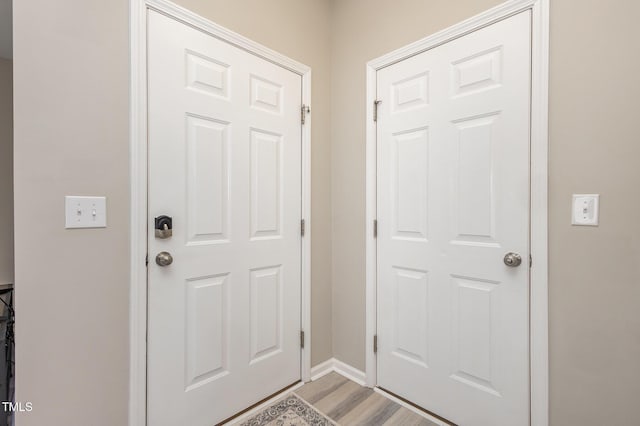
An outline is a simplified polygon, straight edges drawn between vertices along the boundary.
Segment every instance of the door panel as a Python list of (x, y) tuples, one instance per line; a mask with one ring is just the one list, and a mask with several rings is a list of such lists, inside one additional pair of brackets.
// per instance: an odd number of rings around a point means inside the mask
[(530, 79), (530, 11), (522, 13), (380, 70), (377, 75), (378, 119), (377, 123), (378, 205), (378, 384), (460, 425), (527, 425), (529, 420), (529, 361), (528, 357), (529, 323), (529, 279), (527, 262), (516, 268), (504, 265), (503, 256), (508, 252), (517, 252), (525, 260), (529, 255), (529, 131)]
[(392, 208), (393, 234), (394, 239), (410, 239), (427, 240), (428, 213), (427, 208), (428, 203), (426, 190), (428, 181), (428, 129), (423, 128), (392, 135), (391, 146), (391, 187), (393, 202)]
[[(300, 230), (301, 206), (301, 76), (154, 11), (148, 12), (149, 37), (148, 52), (149, 155), (149, 241), (148, 416), (150, 425), (213, 425), (300, 379), (300, 353), (301, 241)], [(154, 218), (165, 214), (173, 218), (173, 237), (165, 239), (154, 238)], [(162, 268), (153, 261), (160, 251), (170, 252), (175, 262)]]
[(282, 151), (281, 135), (255, 129), (251, 129), (251, 233), (252, 239), (259, 238), (276, 238), (281, 237), (282, 215), (281, 196), (283, 183), (281, 179)]
[(423, 367), (428, 367), (428, 320), (427, 316), (428, 310), (428, 276), (426, 271), (413, 270), (400, 268), (395, 268), (394, 297), (393, 301), (394, 323), (394, 340), (392, 349), (394, 355), (407, 360)]
[(228, 236), (229, 182), (229, 123), (221, 122), (187, 115), (187, 212), (188, 244), (206, 244), (218, 240), (226, 240)]
[(227, 367), (228, 337), (228, 301), (226, 297), (228, 291), (227, 286), (228, 274), (209, 277), (203, 277), (187, 280), (186, 285), (186, 341), (185, 345), (186, 363), (186, 390), (199, 385), (206, 381), (212, 381), (224, 374), (228, 373)]
[(281, 265), (263, 268), (251, 271), (251, 309), (250, 313), (251, 321), (251, 363), (261, 362), (270, 356), (282, 350), (281, 336), (282, 332), (282, 321), (281, 302), (282, 296)]

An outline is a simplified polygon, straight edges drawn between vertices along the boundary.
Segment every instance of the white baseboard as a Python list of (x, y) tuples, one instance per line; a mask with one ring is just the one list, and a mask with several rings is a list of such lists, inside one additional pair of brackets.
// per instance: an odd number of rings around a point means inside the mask
[(334, 371), (355, 382), (362, 386), (366, 386), (366, 376), (364, 372), (341, 361), (334, 358)]
[(331, 372), (335, 372), (349, 379), (362, 386), (366, 386), (365, 376), (364, 372), (337, 359), (332, 358), (320, 364), (319, 364), (311, 369), (311, 381), (315, 380)]
[(311, 368), (311, 381), (314, 381), (327, 374), (334, 371), (334, 358), (331, 358)]

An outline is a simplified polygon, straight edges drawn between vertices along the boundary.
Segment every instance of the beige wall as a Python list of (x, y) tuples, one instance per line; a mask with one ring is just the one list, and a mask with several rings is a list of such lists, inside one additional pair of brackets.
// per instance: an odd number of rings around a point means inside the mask
[(3, 229), (0, 233), (0, 284), (13, 283), (14, 276), (13, 267), (14, 260), (13, 235), (13, 107), (12, 84), (12, 60), (0, 58), (0, 223)]
[[(550, 305), (551, 425), (637, 425), (636, 407), (640, 390), (640, 244), (640, 225), (634, 219), (640, 208), (640, 145), (637, 134), (640, 63), (639, 31), (633, 21), (640, 13), (640, 3), (634, 0), (619, 0), (615, 2), (551, 0), (550, 188)], [(364, 370), (365, 299), (364, 224), (365, 152), (364, 136), (365, 62), (373, 58), (453, 24), (500, 2), (495, 0), (474, 1), (370, 0), (334, 1), (332, 56), (332, 200), (333, 219), (333, 356)], [(598, 228), (570, 226), (570, 201), (571, 193), (601, 193), (601, 222)]]
[[(52, 425), (124, 425), (127, 418), (128, 388), (128, 300), (129, 288), (128, 207), (128, 0), (59, 1), (14, 1), (15, 194), (16, 284), (16, 400), (33, 402), (34, 411), (17, 415), (20, 426)], [(105, 229), (64, 230), (64, 195), (107, 195), (109, 227)]]
[(332, 356), (331, 325), (331, 171), (330, 117), (329, 113), (330, 103), (330, 2), (326, 0), (281, 0), (275, 1), (253, 0), (232, 1), (224, 0), (177, 0), (177, 3), (213, 21), (311, 67), (312, 73), (312, 256), (312, 366), (324, 361)]
[[(16, 279), (19, 289), (17, 293), (17, 399), (33, 402), (34, 412), (20, 415), (20, 426), (55, 424), (122, 425), (126, 423), (128, 392), (129, 229), (128, 116), (128, 0), (108, 1), (35, 1), (14, 3), (16, 143)], [(329, 2), (313, 0), (246, 1), (186, 1), (182, 4), (242, 34), (313, 67), (313, 202), (313, 329), (314, 365), (331, 357), (330, 159), (329, 124)], [(63, 195), (107, 195), (109, 228), (88, 230), (64, 230)]]
[[(638, 133), (640, 86), (640, 31), (636, 22), (640, 12), (640, 3), (636, 0), (618, 0), (614, 2), (580, 1), (554, 0), (551, 5), (550, 142), (550, 306), (551, 419), (553, 425), (635, 425), (640, 421), (637, 410), (640, 396), (640, 224), (637, 219), (640, 208), (640, 140)], [(570, 226), (570, 201), (571, 193), (601, 193), (600, 227), (596, 228)]]

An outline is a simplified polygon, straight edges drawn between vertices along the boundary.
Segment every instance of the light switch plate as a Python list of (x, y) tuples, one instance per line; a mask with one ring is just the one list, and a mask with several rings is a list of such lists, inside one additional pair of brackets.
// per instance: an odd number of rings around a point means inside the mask
[(72, 196), (65, 196), (65, 226), (67, 229), (74, 228), (102, 228), (106, 227), (106, 197)]
[(573, 194), (572, 213), (572, 224), (580, 226), (598, 226), (599, 222), (599, 194)]

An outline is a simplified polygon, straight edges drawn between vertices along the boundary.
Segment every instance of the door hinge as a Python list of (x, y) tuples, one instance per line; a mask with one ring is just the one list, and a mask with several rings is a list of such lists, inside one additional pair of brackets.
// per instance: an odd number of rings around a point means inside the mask
[(303, 104), (301, 107), (301, 124), (303, 124), (303, 126), (306, 122), (306, 115), (309, 114), (310, 114), (310, 107), (306, 105)]
[(145, 266), (148, 266), (149, 263), (148, 258), (148, 254), (146, 254), (145, 259)]
[(300, 332), (300, 347), (303, 348), (305, 347), (305, 333), (302, 329)]
[(377, 353), (378, 349), (378, 337), (379, 336), (375, 335), (373, 337), (373, 352), (376, 353)]
[(373, 224), (373, 234), (374, 238), (377, 238), (378, 232), (378, 223), (377, 219), (374, 219)]
[(376, 122), (378, 121), (378, 105), (383, 101), (379, 100), (375, 100), (374, 102), (373, 121)]
[(532, 255), (529, 255), (529, 266), (531, 269), (532, 265)]
[(305, 234), (305, 228), (306, 228), (305, 224), (305, 220), (303, 219), (301, 219), (301, 236), (304, 236)]

